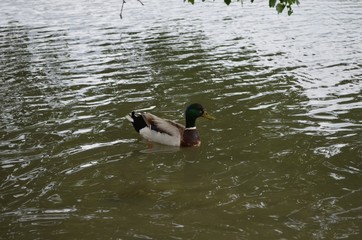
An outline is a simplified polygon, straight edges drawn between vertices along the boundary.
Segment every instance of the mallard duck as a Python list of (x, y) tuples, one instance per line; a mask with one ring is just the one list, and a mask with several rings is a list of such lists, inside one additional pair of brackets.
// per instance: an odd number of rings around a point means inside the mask
[(136, 114), (134, 111), (125, 117), (132, 123), (135, 130), (144, 138), (150, 141), (172, 146), (190, 147), (195, 146), (199, 146), (201, 143), (198, 131), (197, 130), (195, 124), (197, 118), (202, 117), (211, 120), (216, 119), (208, 114), (201, 104), (196, 103), (189, 105), (186, 109), (185, 113), (186, 123), (186, 127), (180, 124), (170, 120), (161, 118), (154, 115), (150, 113), (146, 113)]

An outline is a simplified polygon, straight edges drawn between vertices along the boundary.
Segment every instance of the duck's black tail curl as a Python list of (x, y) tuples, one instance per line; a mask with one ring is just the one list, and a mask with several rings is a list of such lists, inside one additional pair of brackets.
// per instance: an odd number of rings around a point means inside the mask
[[(142, 115), (141, 114), (137, 115), (136, 114), (134, 110), (132, 113), (127, 116), (131, 117), (127, 119), (130, 120), (135, 130), (138, 132), (142, 129), (146, 127), (147, 127), (147, 125)], [(131, 120), (132, 118), (132, 122)]]

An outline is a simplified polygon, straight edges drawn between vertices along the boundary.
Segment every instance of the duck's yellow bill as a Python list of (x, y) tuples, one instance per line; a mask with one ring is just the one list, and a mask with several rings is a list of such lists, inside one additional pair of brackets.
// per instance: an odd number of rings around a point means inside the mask
[(216, 119), (205, 111), (202, 116), (203, 117), (210, 120), (212, 120)]

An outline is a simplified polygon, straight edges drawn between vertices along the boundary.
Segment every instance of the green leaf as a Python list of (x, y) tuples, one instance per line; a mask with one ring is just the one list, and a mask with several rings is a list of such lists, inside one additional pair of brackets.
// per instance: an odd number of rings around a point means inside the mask
[(290, 16), (293, 12), (292, 8), (289, 8), (288, 11), (288, 16)]
[(194, 4), (194, 0), (188, 0), (189, 3)]
[(278, 14), (283, 12), (284, 8), (285, 8), (285, 4), (279, 3), (276, 5), (276, 9), (278, 13)]
[(224, 0), (224, 1), (228, 6), (231, 2), (231, 0)]
[(269, 0), (269, 7), (272, 7), (270, 8), (275, 7), (276, 1), (277, 0)]

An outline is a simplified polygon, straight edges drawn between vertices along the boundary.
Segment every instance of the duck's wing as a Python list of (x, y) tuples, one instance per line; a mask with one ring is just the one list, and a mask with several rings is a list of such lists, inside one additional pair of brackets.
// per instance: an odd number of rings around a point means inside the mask
[(143, 113), (141, 115), (143, 119), (147, 126), (139, 130), (139, 132), (142, 136), (148, 140), (163, 144), (175, 146), (180, 146), (182, 135), (185, 128), (184, 126), (180, 124), (170, 120), (161, 118), (149, 113)]

